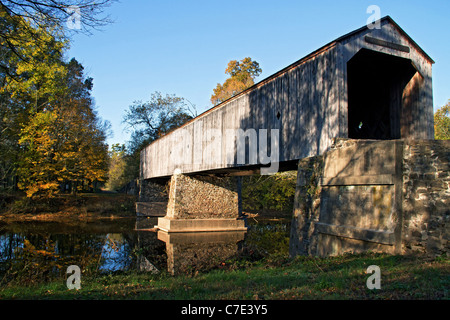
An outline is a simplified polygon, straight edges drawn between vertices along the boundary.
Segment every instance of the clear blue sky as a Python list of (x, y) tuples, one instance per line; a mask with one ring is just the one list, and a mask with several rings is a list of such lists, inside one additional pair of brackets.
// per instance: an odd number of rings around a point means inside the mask
[(148, 101), (152, 92), (159, 91), (164, 94), (175, 94), (188, 100), (196, 106), (198, 114), (211, 107), (209, 100), (216, 83), (222, 83), (226, 78), (224, 71), (229, 61), (250, 57), (258, 62), (263, 70), (257, 81), (267, 77), (338, 37), (365, 25), (370, 14), (366, 13), (367, 7), (373, 4), (380, 7), (382, 16), (389, 15), (436, 61), (433, 71), (434, 109), (443, 106), (450, 98), (450, 20), (448, 16), (450, 9), (450, 0), (432, 0), (426, 1), (408, 0), (372, 1), (358, 0), (345, 1), (319, 0), (313, 1), (257, 0), (253, 1), (177, 0), (122, 0), (106, 10), (115, 22), (90, 36), (75, 35), (67, 58), (74, 57), (83, 64), (88, 75), (94, 78), (93, 93), (100, 117), (111, 122), (114, 135), (107, 143), (125, 143), (130, 137), (121, 121), (126, 110), (135, 100)]

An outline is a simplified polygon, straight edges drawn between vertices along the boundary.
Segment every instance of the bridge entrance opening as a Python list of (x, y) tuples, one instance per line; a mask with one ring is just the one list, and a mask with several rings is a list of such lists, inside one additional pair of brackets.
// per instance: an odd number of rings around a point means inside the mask
[(348, 81), (348, 132), (349, 138), (356, 139), (379, 139), (384, 140), (401, 138), (402, 127), (403, 93), (406, 87), (417, 71), (409, 59), (402, 58), (366, 49), (362, 49), (347, 63)]

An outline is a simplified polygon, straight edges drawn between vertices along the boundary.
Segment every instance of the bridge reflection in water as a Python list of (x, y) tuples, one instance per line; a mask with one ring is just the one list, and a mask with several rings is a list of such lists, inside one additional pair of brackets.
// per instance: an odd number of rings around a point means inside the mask
[[(208, 270), (219, 266), (232, 257), (236, 256), (246, 235), (247, 231), (207, 232), (167, 232), (153, 229), (155, 218), (139, 219), (136, 222), (137, 240), (136, 244), (139, 249), (135, 251), (142, 253), (137, 257), (137, 266), (140, 271), (154, 272), (161, 267), (161, 256), (157, 257), (154, 256), (156, 245), (161, 251), (161, 242), (165, 244), (165, 250), (167, 271), (172, 275), (185, 274), (194, 274), (197, 272)], [(144, 252), (152, 253), (150, 256), (146, 257)], [(155, 265), (153, 261), (159, 261), (158, 265)]]
[(66, 266), (77, 265), (85, 271), (84, 275), (92, 273), (104, 273), (134, 271), (153, 273), (168, 273), (173, 275), (186, 274), (194, 275), (198, 272), (206, 272), (212, 269), (227, 268), (234, 259), (249, 259), (253, 261), (263, 258), (268, 255), (287, 252), (290, 226), (289, 219), (273, 219), (249, 221), (249, 231), (185, 233), (167, 233), (153, 229), (157, 218), (147, 219), (117, 219), (109, 221), (73, 224), (57, 223), (27, 223), (4, 225), (0, 226), (0, 278), (11, 279), (17, 270), (22, 270), (24, 265), (32, 265), (33, 279), (42, 276), (47, 279), (65, 277)]
[(246, 231), (224, 232), (211, 232), (189, 233), (167, 233), (162, 231), (158, 231), (158, 239), (166, 243), (166, 247), (168, 272), (174, 275), (181, 274), (188, 274), (197, 272), (203, 270), (207, 270), (219, 266), (228, 259), (236, 255), (239, 248), (239, 244), (244, 240)]

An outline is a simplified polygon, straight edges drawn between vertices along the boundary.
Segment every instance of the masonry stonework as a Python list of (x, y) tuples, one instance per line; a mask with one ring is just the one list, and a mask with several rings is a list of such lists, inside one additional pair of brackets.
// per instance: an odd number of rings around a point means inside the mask
[(137, 216), (151, 217), (152, 216), (163, 216), (166, 214), (168, 199), (168, 184), (160, 183), (156, 183), (149, 180), (145, 180), (137, 180), (135, 189), (138, 190), (138, 200), (136, 203), (136, 212)]
[(139, 180), (139, 202), (168, 202), (168, 185), (163, 184), (159, 184), (152, 182), (149, 180)]
[(403, 243), (405, 252), (419, 252), (435, 256), (450, 252), (449, 244), (450, 236), (450, 141), (416, 141), (407, 143), (404, 149), (403, 160)]
[(177, 174), (171, 177), (169, 200), (167, 213), (167, 217), (179, 219), (196, 219), (219, 218), (237, 218), (239, 214), (238, 207), (238, 201), (237, 184), (234, 178), (225, 177), (205, 176), (190, 177), (182, 174)]
[(171, 179), (170, 186), (169, 201), (167, 205), (167, 213), (163, 218), (159, 218), (157, 228), (167, 232), (197, 232), (246, 230), (245, 221), (239, 218), (239, 202), (237, 178), (233, 177), (203, 176), (196, 176), (194, 177), (181, 174), (174, 174)]
[(450, 194), (449, 183), (450, 143), (446, 141), (404, 141), (400, 140), (390, 141), (359, 140), (337, 139), (331, 150), (323, 156), (304, 159), (299, 161), (296, 193), (290, 243), (290, 254), (327, 256), (351, 252), (375, 251), (402, 254), (413, 252), (420, 252), (434, 256), (449, 252), (449, 211)]

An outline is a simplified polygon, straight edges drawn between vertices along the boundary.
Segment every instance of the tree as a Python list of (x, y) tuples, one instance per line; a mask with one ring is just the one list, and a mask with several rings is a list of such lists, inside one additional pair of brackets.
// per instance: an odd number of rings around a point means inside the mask
[(95, 188), (96, 182), (106, 181), (107, 167), (107, 146), (105, 142), (107, 127), (101, 122), (93, 108), (89, 93), (92, 87), (92, 78), (84, 79), (83, 68), (76, 60), (72, 59), (67, 65), (68, 69), (65, 78), (60, 80), (67, 85), (64, 94), (56, 94), (55, 101), (42, 110), (30, 109), (30, 120), (23, 124), (20, 134), (19, 143), (23, 151), (19, 158), (19, 171), (20, 180), (19, 187), (25, 190), (28, 197), (52, 197), (63, 183), (71, 183), (73, 193), (88, 188)]
[(55, 112), (47, 111), (36, 113), (32, 116), (29, 123), (23, 129), (20, 135), (19, 143), (26, 148), (20, 159), (18, 172), (21, 178), (19, 185), (21, 189), (25, 190), (28, 197), (36, 195), (47, 197), (51, 196), (58, 188), (58, 178), (62, 172), (62, 168), (57, 167), (56, 155), (54, 148), (58, 133), (55, 130), (54, 124), (56, 120), (57, 116)]
[[(60, 41), (48, 33), (44, 29), (32, 28), (30, 24), (26, 27), (32, 29), (34, 34), (38, 34), (45, 46), (37, 46), (33, 40), (14, 28), (9, 29), (12, 34), (20, 34), (21, 41), (10, 40), (11, 48), (5, 40), (0, 37), (0, 49), (4, 54), (0, 56), (0, 65), (7, 65), (7, 69), (0, 68), (0, 128), (1, 132), (0, 145), (0, 168), (2, 183), (5, 187), (10, 187), (15, 185), (17, 174), (18, 163), (20, 163), (20, 157), (24, 155), (24, 150), (19, 141), (21, 132), (26, 124), (33, 125), (33, 118), (43, 110), (52, 110), (58, 94), (60, 95), (64, 90), (63, 80), (66, 75), (66, 69), (62, 61), (63, 51), (66, 47), (65, 42)], [(1, 9), (0, 12), (0, 23), (4, 22), (1, 18)], [(27, 21), (21, 21), (25, 25)], [(28, 57), (23, 59), (20, 57)]]
[(151, 96), (150, 100), (146, 102), (138, 101), (131, 105), (124, 115), (123, 122), (132, 130), (131, 139), (128, 143), (127, 151), (125, 156), (126, 162), (125, 175), (128, 181), (135, 179), (139, 177), (139, 168), (140, 152), (145, 146), (175, 129), (179, 127), (197, 115), (195, 106), (183, 98), (168, 94), (164, 96), (159, 92), (154, 92)]
[[(33, 41), (36, 47), (42, 47), (46, 46), (45, 39), (41, 38), (42, 33), (35, 33), (36, 29), (46, 30), (50, 35), (59, 39), (66, 38), (71, 34), (79, 32), (90, 34), (92, 30), (97, 29), (112, 22), (110, 18), (104, 14), (104, 9), (117, 0), (0, 0), (0, 40), (5, 47), (14, 55), (18, 58), (25, 61), (28, 60), (28, 56), (21, 54), (18, 49), (22, 46), (23, 42)], [(0, 62), (0, 68), (10, 76), (14, 75), (7, 64)], [(72, 26), (70, 23), (74, 20), (78, 22)]]
[(152, 142), (188, 121), (194, 116), (195, 107), (187, 105), (185, 99), (172, 95), (163, 96), (160, 92), (156, 92), (151, 95), (151, 99), (147, 102), (143, 103), (138, 101), (131, 105), (125, 114), (123, 121), (128, 127), (133, 129), (136, 138), (146, 143)]
[(60, 164), (64, 163), (64, 170), (60, 177), (60, 181), (70, 181), (72, 185), (72, 191), (76, 192), (79, 190), (90, 188), (96, 189), (97, 182), (102, 182), (106, 181), (107, 174), (108, 154), (108, 148), (105, 142), (110, 124), (101, 120), (94, 109), (94, 105), (90, 93), (93, 87), (92, 78), (84, 76), (83, 66), (73, 58), (70, 62), (65, 64), (67, 71), (67, 75), (63, 81), (66, 87), (64, 94), (58, 97), (58, 101), (55, 109), (58, 115), (58, 120), (53, 124), (58, 132), (58, 138), (55, 143), (54, 147), (58, 155), (57, 160)]
[(126, 165), (125, 158), (125, 145), (115, 144), (111, 146), (111, 150), (109, 153), (109, 160), (110, 158), (108, 173), (108, 180), (105, 186), (107, 189), (113, 191), (118, 190), (128, 182), (126, 179), (125, 172)]
[[(53, 99), (57, 97), (56, 93), (62, 94), (65, 89), (65, 84), (62, 80), (65, 76), (67, 70), (63, 60), (63, 55), (67, 47), (67, 42), (56, 38), (44, 29), (34, 29), (34, 33), (40, 35), (41, 43), (37, 44), (30, 36), (27, 41), (24, 37), (20, 43), (13, 42), (13, 45), (18, 45), (14, 49), (14, 54), (10, 54), (8, 62), (10, 75), (3, 78), (3, 85), (0, 90), (1, 92), (10, 94), (10, 98), (16, 101), (28, 101), (28, 105), (38, 110), (50, 105)], [(0, 42), (0, 45), (4, 46), (5, 42)]]
[(242, 189), (243, 206), (245, 210), (269, 210), (292, 211), (293, 207), (297, 176), (297, 171), (287, 171), (285, 172), (279, 172), (271, 176), (260, 176), (256, 175), (245, 177), (243, 178)]
[(247, 57), (238, 62), (239, 61), (234, 60), (230, 61), (225, 71), (230, 77), (223, 84), (217, 84), (216, 88), (212, 91), (214, 92), (211, 97), (211, 101), (214, 106), (236, 95), (241, 92), (250, 87), (254, 84), (254, 79), (259, 76), (262, 70), (259, 66), (258, 62), (252, 60), (251, 58)]
[(53, 26), (61, 29), (65, 26), (70, 25), (70, 19), (79, 19), (79, 25), (73, 22), (73, 30), (83, 32), (89, 33), (91, 29), (96, 29), (111, 23), (111, 19), (104, 13), (104, 9), (117, 0), (0, 0), (0, 9), (7, 13), (8, 17), (16, 17), (28, 20), (34, 26), (40, 27), (45, 26)]
[(73, 191), (89, 188), (95, 188), (97, 183), (106, 180), (108, 153), (108, 148), (105, 142), (110, 123), (101, 120), (95, 111), (91, 92), (93, 84), (92, 79), (83, 75), (83, 66), (74, 59), (67, 62), (64, 57), (68, 44), (68, 31), (64, 24), (71, 15), (70, 6), (77, 6), (81, 10), (79, 18), (84, 28), (81, 32), (100, 26), (105, 20), (97, 18), (101, 10), (114, 0), (93, 1), (87, 0), (0, 0), (0, 186), (4, 189), (17, 181), (19, 186), (31, 197), (40, 196), (52, 196), (64, 182), (70, 182)]
[(450, 100), (449, 100), (446, 105), (445, 105), (439, 109), (438, 109), (434, 115), (434, 119), (435, 139), (438, 140), (450, 140)]
[[(6, 159), (0, 161), (3, 184), (12, 176), (18, 175), (18, 186), (25, 191), (29, 197), (41, 196), (48, 197), (52, 196), (63, 182), (71, 182), (73, 192), (82, 188), (95, 187), (96, 181), (105, 181), (107, 166), (107, 146), (105, 142), (108, 127), (108, 123), (102, 122), (94, 110), (93, 100), (90, 94), (92, 87), (92, 79), (83, 75), (83, 66), (73, 59), (68, 62), (64, 61), (64, 54), (67, 47), (65, 40), (57, 38), (45, 29), (27, 25), (46, 45), (41, 47), (30, 37), (23, 36), (20, 43), (12, 42), (14, 51), (5, 49), (8, 55), (0, 57), (11, 72), (0, 73), (1, 84), (0, 89), (0, 128), (3, 134), (0, 143), (0, 155)], [(7, 47), (6, 42), (1, 42), (3, 48)]]

